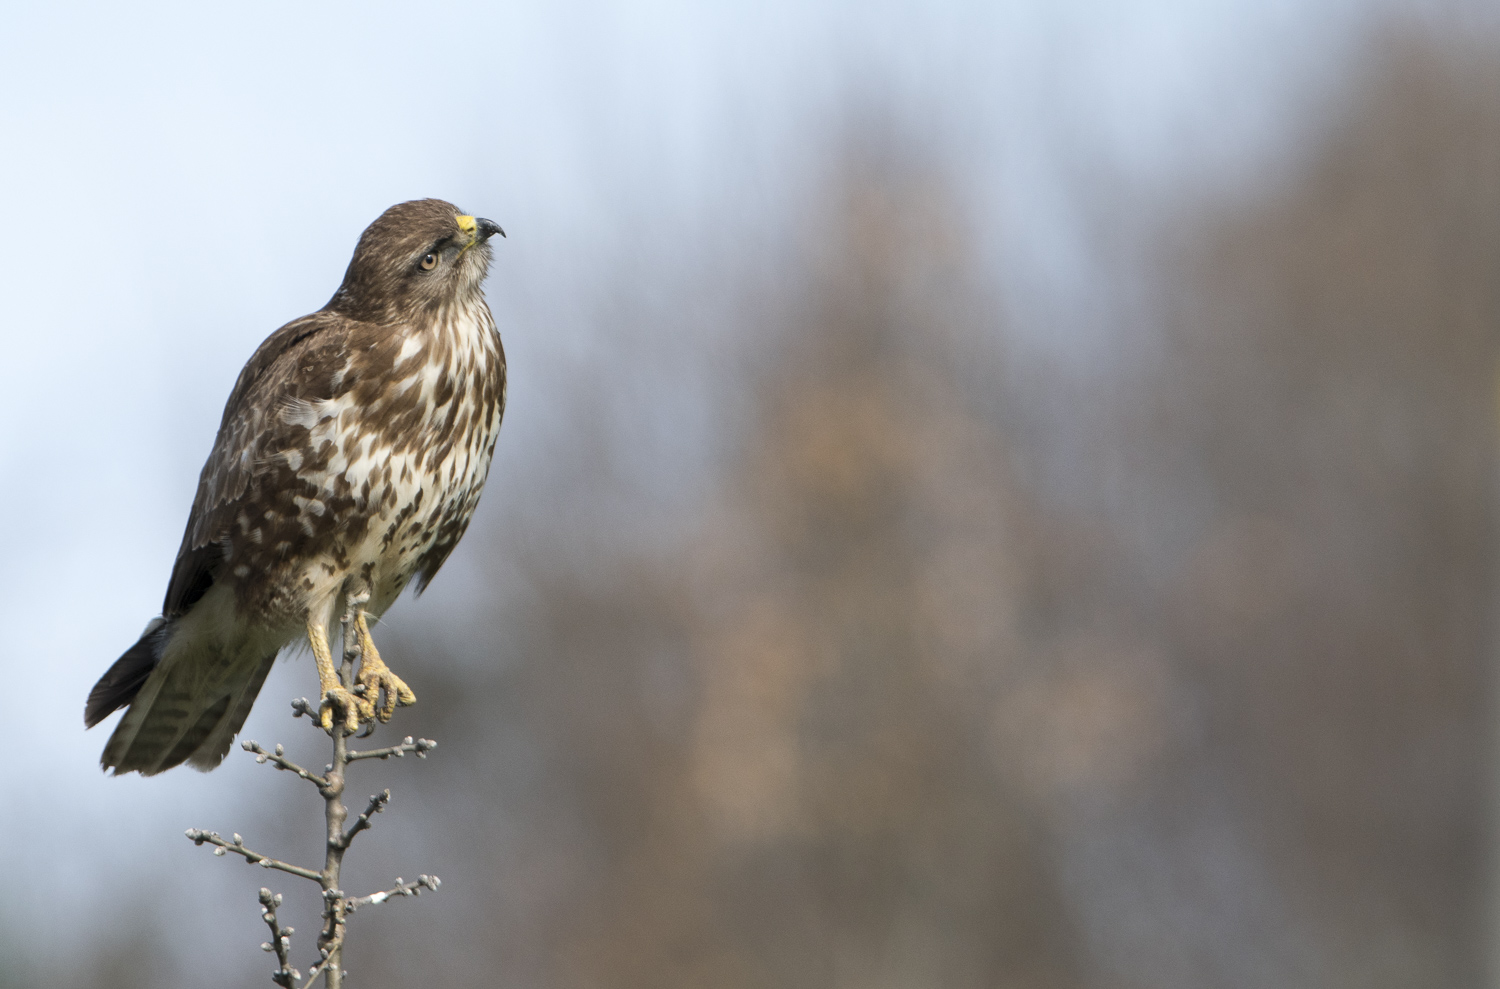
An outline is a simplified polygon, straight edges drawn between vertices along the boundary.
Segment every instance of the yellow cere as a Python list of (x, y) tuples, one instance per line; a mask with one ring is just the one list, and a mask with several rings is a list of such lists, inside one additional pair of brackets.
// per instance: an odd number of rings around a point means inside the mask
[(467, 241), (461, 248), (459, 254), (463, 254), (477, 242), (477, 221), (473, 215), (456, 215), (455, 220), (461, 232), (467, 235)]

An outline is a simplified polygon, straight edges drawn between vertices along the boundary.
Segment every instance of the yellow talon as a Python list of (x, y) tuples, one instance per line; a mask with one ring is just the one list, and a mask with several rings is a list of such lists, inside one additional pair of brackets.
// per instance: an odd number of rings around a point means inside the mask
[[(369, 706), (371, 712), (382, 722), (389, 722), (397, 705), (408, 706), (416, 702), (415, 694), (399, 677), (384, 664), (369, 632), (364, 611), (360, 608), (356, 610), (355, 623), (361, 650), (361, 665), (355, 679), (357, 684), (365, 688), (361, 703)], [(384, 698), (377, 709), (376, 702), (381, 700), (382, 693)]]
[(341, 684), (333, 663), (325, 629), (322, 625), (309, 620), (307, 627), (308, 639), (314, 655), (320, 681), (320, 723), (324, 730), (332, 731), (335, 708), (341, 712), (345, 731), (351, 734), (357, 731), (361, 721), (369, 720), (374, 716), (373, 704), (355, 696)]

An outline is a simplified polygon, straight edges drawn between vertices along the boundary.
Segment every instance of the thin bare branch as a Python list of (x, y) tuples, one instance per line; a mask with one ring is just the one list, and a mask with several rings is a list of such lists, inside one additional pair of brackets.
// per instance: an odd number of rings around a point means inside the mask
[(281, 894), (274, 894), (269, 888), (261, 888), (259, 898), (263, 908), (262, 917), (272, 932), (272, 940), (262, 944), (262, 950), (275, 953), (280, 966), (272, 973), (273, 983), (286, 989), (295, 989), (297, 983), (302, 977), (300, 973), (289, 965), (290, 939), (295, 930), (291, 927), (281, 928), (275, 911), (282, 901)]
[(284, 758), (284, 746), (277, 744), (274, 751), (268, 751), (257, 742), (248, 740), (242, 743), (242, 749), (255, 754), (257, 763), (269, 763), (278, 769), (291, 772), (303, 779), (312, 782), (321, 789), (328, 785), (328, 780)]
[(239, 834), (234, 834), (231, 840), (222, 838), (217, 832), (211, 832), (189, 828), (185, 833), (188, 838), (199, 845), (207, 843), (217, 846), (214, 854), (221, 855), (230, 852), (243, 856), (248, 863), (282, 871), (320, 883), (323, 878), (321, 873), (290, 864), (255, 852), (244, 846), (242, 838)]
[(428, 751), (436, 748), (438, 743), (429, 739), (418, 739), (408, 736), (398, 745), (377, 749), (349, 752), (347, 757), (350, 762), (366, 759), (378, 759), (401, 758), (408, 754), (415, 754), (420, 758), (425, 758)]
[(320, 949), (319, 961), (309, 969), (307, 986), (303, 989), (309, 989), (313, 983), (320, 975), (324, 975), (330, 968), (330, 963), (342, 946), (342, 938), (341, 936), (328, 947)]
[(391, 791), (387, 789), (381, 793), (371, 796), (368, 807), (357, 819), (355, 823), (343, 835), (341, 841), (341, 847), (347, 849), (355, 836), (359, 833), (370, 828), (370, 820), (373, 815), (382, 811), (391, 798)]
[(441, 881), (437, 876), (419, 875), (417, 882), (408, 883), (398, 877), (392, 889), (375, 893), (367, 896), (345, 900), (346, 913), (352, 913), (360, 907), (379, 904), (396, 897), (418, 896), (423, 889), (437, 890)]

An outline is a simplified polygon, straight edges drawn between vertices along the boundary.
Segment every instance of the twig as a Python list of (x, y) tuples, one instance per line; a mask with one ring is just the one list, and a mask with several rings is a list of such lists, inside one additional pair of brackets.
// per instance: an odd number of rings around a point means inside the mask
[[(334, 962), (336, 957), (341, 955), (342, 939), (340, 939), (329, 947), (321, 948), (319, 961), (309, 969), (309, 977), (308, 987), (321, 975), (335, 971), (345, 974), (344, 970), (337, 967), (330, 969), (330, 964)], [(328, 978), (330, 982), (335, 977), (329, 973)]]
[(271, 930), (272, 940), (262, 944), (262, 949), (276, 954), (279, 964), (279, 968), (272, 973), (273, 983), (286, 989), (295, 989), (296, 982), (301, 981), (301, 973), (289, 966), (290, 938), (294, 931), (293, 927), (281, 928), (274, 909), (282, 903), (281, 894), (273, 894), (269, 888), (261, 888), (259, 898), (263, 908), (261, 916)]
[(367, 759), (378, 759), (401, 758), (408, 754), (414, 753), (420, 758), (425, 758), (428, 751), (436, 748), (438, 743), (429, 739), (415, 739), (408, 735), (401, 744), (378, 749), (348, 752), (347, 758), (350, 762)]
[(312, 782), (321, 789), (326, 786), (328, 781), (324, 777), (319, 776), (284, 758), (284, 746), (277, 744), (274, 751), (267, 751), (257, 742), (249, 740), (242, 743), (242, 748), (257, 755), (256, 761), (261, 764), (270, 763), (278, 769), (291, 772), (303, 779)]
[(363, 906), (380, 904), (394, 897), (418, 896), (423, 888), (436, 890), (442, 882), (435, 876), (421, 875), (416, 882), (406, 883), (398, 876), (394, 888), (367, 896), (346, 900), (346, 912), (351, 913)]
[(217, 833), (189, 828), (185, 833), (188, 838), (199, 845), (206, 843), (217, 846), (215, 854), (221, 856), (228, 852), (233, 852), (244, 857), (248, 863), (278, 870), (315, 881), (320, 881), (322, 877), (320, 873), (284, 862), (255, 852), (244, 846), (242, 837), (237, 833), (232, 836), (232, 840), (226, 840)]
[(391, 791), (386, 788), (381, 794), (373, 795), (365, 812), (360, 815), (353, 826), (341, 836), (341, 846), (346, 850), (356, 835), (370, 827), (370, 817), (382, 811), (391, 798)]

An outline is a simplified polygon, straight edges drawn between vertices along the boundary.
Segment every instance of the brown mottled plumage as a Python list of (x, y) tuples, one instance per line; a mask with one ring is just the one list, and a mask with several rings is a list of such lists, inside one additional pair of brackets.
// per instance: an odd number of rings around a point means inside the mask
[(282, 326), (259, 347), (238, 378), (204, 469), (160, 616), (94, 686), (84, 720), (91, 727), (119, 707), (130, 704), (100, 759), (106, 769), (150, 775), (186, 761), (207, 771), (223, 760), (279, 650), (306, 636), (318, 660), (326, 726), (337, 713), (349, 726), (416, 698), (383, 664), (362, 625), (365, 698), (353, 698), (328, 677), (328, 625), (349, 601), (369, 595), (363, 610), (379, 617), (410, 581), (423, 590), (463, 535), (485, 482), (505, 403), (505, 361), (499, 336), (481, 291), (497, 226), (435, 199), (392, 206), (363, 233), (339, 290), (322, 310)]

